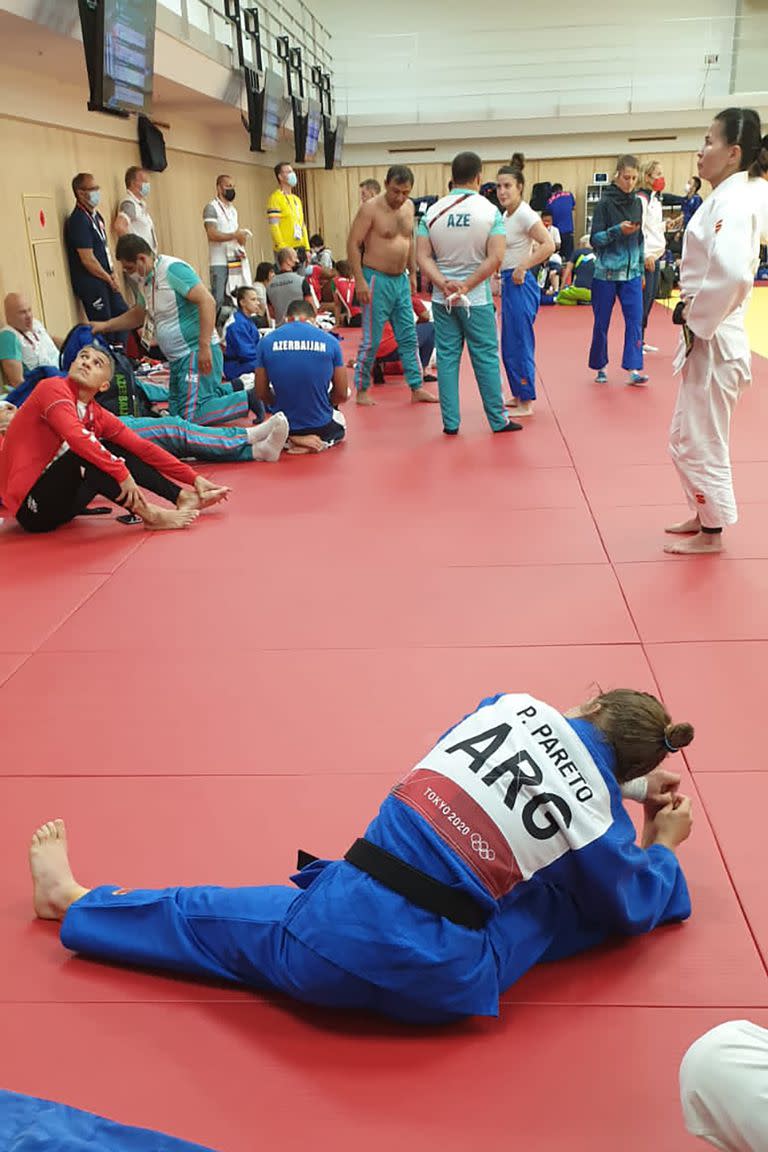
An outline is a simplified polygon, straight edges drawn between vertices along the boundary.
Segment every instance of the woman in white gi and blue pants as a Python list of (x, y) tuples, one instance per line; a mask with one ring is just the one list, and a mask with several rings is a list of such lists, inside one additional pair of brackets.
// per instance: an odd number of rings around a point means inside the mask
[[(376, 1011), (414, 1023), (446, 1022), (474, 1014), (497, 1016), (500, 994), (539, 961), (563, 958), (594, 946), (613, 935), (637, 935), (690, 915), (690, 899), (675, 852), (691, 828), (690, 801), (676, 794), (680, 777), (659, 767), (665, 758), (692, 740), (691, 725), (674, 723), (656, 698), (627, 689), (604, 693), (565, 715), (526, 694), (491, 696), (450, 730), (392, 790), (366, 831), (341, 860), (300, 859), (295, 885), (239, 888), (197, 887), (132, 892), (113, 884), (88, 890), (78, 885), (69, 867), (63, 821), (50, 821), (34, 833), (30, 855), (37, 915), (62, 922), (61, 939), (66, 948), (113, 963), (144, 966), (282, 992), (302, 1001), (323, 1006)], [(646, 805), (642, 847), (622, 800), (627, 791)], [(248, 871), (248, 844), (244, 843), (243, 870)]]
[(538, 214), (522, 199), (524, 188), (524, 156), (515, 152), (510, 165), (501, 167), (497, 175), (497, 196), (504, 213), (503, 218), (506, 234), (506, 248), (501, 270), (502, 306), (501, 347), (502, 357), (512, 396), (505, 406), (513, 409), (515, 418), (532, 415), (536, 397), (535, 382), (536, 371), (534, 326), (540, 303), (540, 289), (531, 269), (547, 260), (555, 252), (555, 243)]

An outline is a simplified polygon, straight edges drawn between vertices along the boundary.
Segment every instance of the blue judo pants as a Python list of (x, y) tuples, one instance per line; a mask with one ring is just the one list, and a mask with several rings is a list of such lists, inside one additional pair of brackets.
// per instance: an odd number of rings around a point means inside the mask
[[(322, 957), (290, 933), (290, 914), (295, 903), (310, 898), (306, 892), (285, 886), (226, 888), (209, 886), (126, 891), (109, 885), (94, 889), (70, 907), (62, 923), (61, 940), (65, 948), (105, 961), (122, 965), (170, 971), (194, 978), (229, 981), (255, 989), (278, 991), (302, 1002), (320, 1006), (372, 1011), (419, 1022), (419, 1016), (400, 1007), (397, 996), (346, 971)], [(424, 1019), (433, 1019), (426, 1010)]]
[(622, 361), (622, 367), (628, 371), (640, 371), (643, 366), (643, 293), (641, 276), (627, 281), (615, 281), (599, 279), (595, 275), (592, 286), (593, 332), (588, 364), (591, 370), (602, 370), (608, 365), (608, 331), (615, 301), (618, 296), (625, 322), (625, 334)]
[(512, 270), (505, 270), (501, 276), (502, 289), (501, 354), (512, 395), (521, 402), (533, 401), (536, 397), (535, 382), (535, 344), (534, 325), (540, 304), (541, 293), (536, 279), (529, 270), (522, 285), (514, 283)]

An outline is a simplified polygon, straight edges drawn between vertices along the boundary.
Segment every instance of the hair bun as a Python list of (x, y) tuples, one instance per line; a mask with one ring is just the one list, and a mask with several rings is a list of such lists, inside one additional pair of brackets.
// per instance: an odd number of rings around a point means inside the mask
[(665, 728), (664, 733), (665, 741), (668, 746), (676, 750), (681, 749), (689, 745), (692, 741), (694, 737), (694, 729), (689, 723), (679, 723), (677, 724), (668, 724)]
[(523, 152), (515, 152), (512, 156), (510, 165), (522, 171), (525, 166), (525, 158)]

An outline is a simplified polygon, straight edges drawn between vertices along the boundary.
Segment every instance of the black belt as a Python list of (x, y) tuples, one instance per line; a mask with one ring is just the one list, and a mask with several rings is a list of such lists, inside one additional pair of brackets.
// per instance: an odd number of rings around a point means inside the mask
[[(464, 927), (480, 931), (486, 926), (490, 913), (468, 894), (440, 882), (365, 839), (357, 839), (345, 856), (345, 860), (386, 887), (402, 896), (415, 905)], [(306, 866), (316, 858), (300, 851), (299, 856), (299, 868)]]

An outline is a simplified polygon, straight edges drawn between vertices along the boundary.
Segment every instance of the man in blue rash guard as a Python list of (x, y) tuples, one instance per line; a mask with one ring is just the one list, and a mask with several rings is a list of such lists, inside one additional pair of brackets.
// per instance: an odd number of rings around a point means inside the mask
[[(34, 832), (30, 853), (36, 915), (60, 921), (64, 947), (112, 963), (164, 969), (189, 976), (229, 980), (254, 988), (273, 989), (317, 1006), (376, 1011), (414, 1023), (446, 1022), (474, 1014), (497, 1016), (500, 995), (537, 962), (563, 958), (599, 944), (611, 935), (637, 935), (691, 915), (687, 886), (675, 853), (692, 829), (690, 800), (676, 793), (680, 778), (659, 765), (694, 737), (690, 724), (673, 724), (661, 703), (652, 696), (627, 689), (603, 693), (565, 715), (526, 694), (491, 696), (453, 727), (389, 794), (362, 839), (357, 840), (342, 861), (306, 859), (291, 887), (125, 889), (113, 884), (89, 890), (79, 885), (70, 870), (63, 820), (50, 821)], [(645, 803), (645, 824), (639, 846), (622, 798), (628, 795)]]

